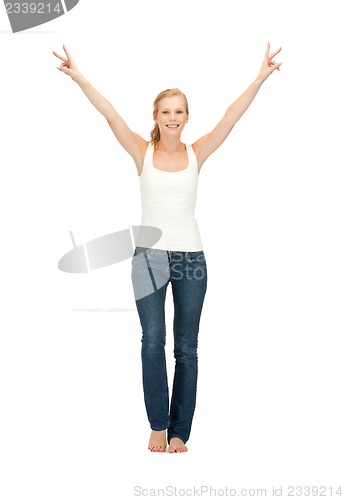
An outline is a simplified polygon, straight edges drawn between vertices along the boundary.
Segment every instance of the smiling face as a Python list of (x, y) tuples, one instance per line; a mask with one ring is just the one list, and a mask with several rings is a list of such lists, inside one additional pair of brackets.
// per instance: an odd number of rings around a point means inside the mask
[(162, 136), (173, 135), (180, 135), (184, 127), (188, 120), (188, 116), (184, 98), (180, 95), (173, 95), (175, 96), (165, 97), (160, 100), (157, 111), (154, 117), (155, 121), (158, 125)]

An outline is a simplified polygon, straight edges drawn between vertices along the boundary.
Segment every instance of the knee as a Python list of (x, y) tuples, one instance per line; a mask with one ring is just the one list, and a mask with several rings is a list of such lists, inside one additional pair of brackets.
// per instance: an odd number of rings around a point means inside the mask
[(197, 345), (195, 344), (193, 345), (180, 345), (175, 347), (174, 352), (174, 357), (177, 362), (187, 364), (195, 364), (197, 361)]
[(159, 351), (165, 347), (166, 339), (166, 329), (165, 325), (153, 325), (142, 330), (142, 340), (141, 338), (142, 345), (142, 349), (147, 352), (154, 352)]

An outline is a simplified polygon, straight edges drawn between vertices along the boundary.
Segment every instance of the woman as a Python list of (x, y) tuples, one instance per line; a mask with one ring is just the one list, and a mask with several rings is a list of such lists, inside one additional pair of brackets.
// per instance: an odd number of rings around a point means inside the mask
[[(149, 143), (131, 130), (109, 102), (83, 77), (64, 45), (65, 57), (53, 52), (62, 62), (58, 69), (71, 77), (80, 87), (91, 102), (106, 119), (120, 144), (133, 158), (140, 178), (142, 209), (142, 228), (152, 226), (161, 230), (161, 238), (154, 246), (147, 244), (144, 233), (137, 240), (132, 262), (132, 280), (137, 308), (142, 328), (142, 369), (144, 396), (151, 432), (148, 448), (155, 452), (164, 452), (169, 443), (168, 452), (187, 452), (186, 443), (190, 434), (196, 399), (197, 371), (197, 343), (200, 318), (207, 285), (207, 267), (201, 239), (194, 213), (199, 172), (204, 162), (222, 143), (254, 99), (262, 84), (283, 63), (272, 60), (281, 48), (270, 54), (270, 47), (268, 43), (261, 68), (257, 77), (239, 98), (230, 105), (222, 119), (211, 132), (205, 135), (191, 145), (181, 143), (181, 134), (188, 121), (189, 111), (186, 96), (179, 89), (170, 89), (159, 94), (154, 103), (153, 117), (155, 122)], [(174, 320), (173, 324), (175, 369), (170, 406), (165, 357), (165, 301), (167, 286), (171, 282), (174, 303)]]

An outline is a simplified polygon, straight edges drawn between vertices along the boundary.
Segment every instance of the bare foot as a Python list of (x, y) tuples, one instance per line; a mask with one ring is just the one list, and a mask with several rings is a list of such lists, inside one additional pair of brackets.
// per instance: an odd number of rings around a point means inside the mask
[(173, 453), (175, 452), (179, 453), (188, 451), (188, 449), (181, 439), (177, 437), (173, 437), (175, 438), (171, 438), (170, 443), (168, 450), (169, 453)]
[(148, 445), (148, 449), (153, 452), (165, 452), (166, 450), (167, 443), (166, 436), (166, 430), (158, 431), (156, 431), (152, 430), (150, 440)]

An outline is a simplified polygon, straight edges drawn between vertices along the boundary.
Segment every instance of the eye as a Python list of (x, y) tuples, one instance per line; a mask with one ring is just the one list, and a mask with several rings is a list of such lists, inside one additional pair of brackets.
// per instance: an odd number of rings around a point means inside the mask
[(183, 114), (183, 111), (182, 110), (178, 110), (177, 113), (179, 114)]
[(168, 111), (164, 110), (166, 111), (162, 111), (162, 114), (168, 114)]

